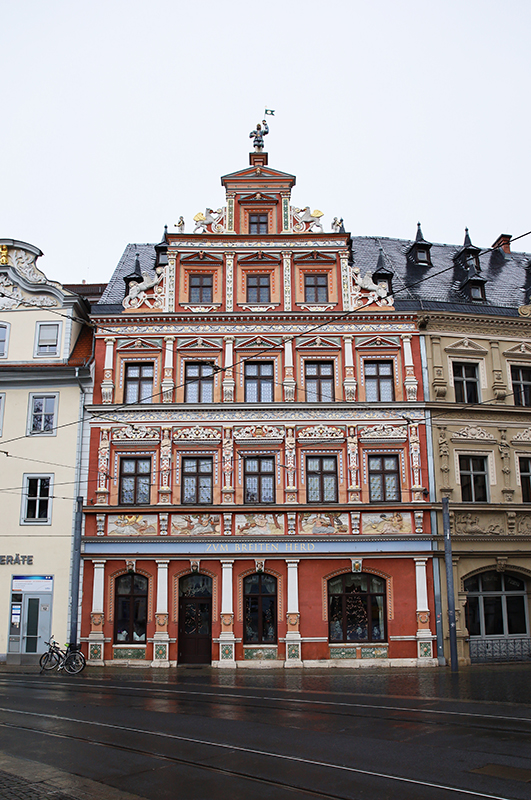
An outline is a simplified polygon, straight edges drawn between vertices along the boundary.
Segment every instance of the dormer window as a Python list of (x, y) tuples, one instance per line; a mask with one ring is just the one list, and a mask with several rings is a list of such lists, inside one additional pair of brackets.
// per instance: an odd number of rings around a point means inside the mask
[(268, 234), (268, 214), (249, 214), (249, 234)]
[(485, 291), (485, 287), (483, 282), (475, 281), (470, 281), (469, 284), (470, 299), (477, 302), (483, 302), (486, 300)]
[(420, 221), (417, 225), (417, 232), (415, 240), (408, 251), (408, 258), (416, 263), (427, 265), (431, 265), (430, 249), (432, 245), (431, 243), (424, 239), (421, 228)]
[(429, 254), (427, 249), (425, 248), (417, 248), (416, 253), (417, 260), (418, 262), (427, 263), (429, 260)]

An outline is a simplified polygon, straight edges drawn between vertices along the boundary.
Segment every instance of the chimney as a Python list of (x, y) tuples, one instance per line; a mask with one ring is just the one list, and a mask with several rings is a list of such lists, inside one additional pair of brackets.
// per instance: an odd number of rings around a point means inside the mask
[(510, 247), (510, 243), (512, 236), (508, 234), (500, 234), (492, 246), (493, 249), (500, 248), (506, 253), (511, 253)]

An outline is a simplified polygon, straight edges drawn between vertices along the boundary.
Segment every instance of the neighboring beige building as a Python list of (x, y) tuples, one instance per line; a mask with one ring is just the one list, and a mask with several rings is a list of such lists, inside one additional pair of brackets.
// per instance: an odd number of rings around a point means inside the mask
[(31, 663), (39, 659), (52, 632), (61, 644), (70, 636), (70, 601), (72, 547), (76, 496), (84, 494), (86, 487), (82, 449), (84, 404), (91, 389), (92, 329), (85, 322), (88, 318), (88, 304), (74, 293), (49, 280), (35, 265), (42, 253), (38, 248), (20, 241), (0, 239), (0, 497), (3, 524), (0, 539), (0, 659), (13, 663)]
[(433, 301), (424, 304), (425, 311), (418, 318), (425, 337), (433, 448), (433, 476), (438, 504), (437, 520), (443, 628), (439, 628), (439, 654), (449, 658), (449, 643), (441, 498), (449, 497), (453, 557), (458, 655), (461, 663), (531, 659), (530, 593), (531, 589), (531, 325), (528, 315), (531, 307), (526, 305), (526, 274), (530, 255), (510, 252), (509, 237), (501, 237), (488, 253), (482, 254), (470, 244), (451, 254), (458, 270), (460, 257), (474, 262), (470, 280), (459, 285), (463, 296), (456, 302), (443, 302), (435, 286)]

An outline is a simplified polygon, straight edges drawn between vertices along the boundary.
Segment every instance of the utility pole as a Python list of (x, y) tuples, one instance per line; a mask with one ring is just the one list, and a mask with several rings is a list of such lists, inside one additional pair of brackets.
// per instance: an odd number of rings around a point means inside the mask
[(443, 526), (445, 553), (446, 578), (449, 630), (451, 672), (458, 672), (457, 638), (456, 633), (455, 598), (453, 575), (452, 550), (449, 509), (449, 501), (447, 497), (442, 497), (443, 521)]

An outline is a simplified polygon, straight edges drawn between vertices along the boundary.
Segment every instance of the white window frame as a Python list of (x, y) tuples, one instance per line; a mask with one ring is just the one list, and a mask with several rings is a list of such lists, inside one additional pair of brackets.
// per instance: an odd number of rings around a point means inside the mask
[[(27, 425), (27, 435), (32, 437), (41, 436), (56, 436), (58, 413), (59, 393), (55, 392), (35, 392), (29, 394)], [(54, 409), (53, 414), (54, 418), (52, 431), (42, 431), (35, 432), (32, 425), (33, 419), (33, 402), (36, 397), (50, 398), (54, 398)]]
[[(61, 352), (62, 322), (48, 321), (42, 321), (36, 323), (34, 350), (34, 357), (42, 359), (49, 358), (59, 358)], [(56, 325), (58, 329), (57, 340), (56, 353), (39, 353), (39, 349), (40, 331), (43, 326), (49, 326), (52, 325)]]
[[(493, 451), (466, 449), (456, 449), (454, 452), (454, 464), (456, 483), (461, 488), (461, 475), (459, 465), (459, 456), (483, 457), (487, 459), (487, 467), (486, 474), (488, 479), (487, 484), (487, 503), (492, 503), (492, 487), (496, 485), (496, 478), (495, 459)], [(469, 502), (463, 501), (459, 500), (459, 502)]]
[(448, 354), (448, 370), (449, 384), (454, 390), (455, 388), (453, 370), (453, 362), (460, 363), (475, 364), (478, 368), (478, 384), (480, 399), (481, 400), (482, 390), (488, 390), (488, 384), (485, 357), (480, 355), (476, 356), (463, 356), (456, 354)]
[[(23, 486), (20, 524), (25, 526), (28, 525), (51, 525), (52, 519), (52, 506), (54, 482), (54, 474), (50, 473), (41, 474), (37, 473), (25, 473), (23, 476)], [(49, 488), (48, 507), (47, 519), (29, 519), (26, 517), (28, 497), (29, 480), (34, 479), (42, 479), (47, 477), (50, 482)]]
[(9, 346), (10, 330), (11, 325), (8, 322), (0, 321), (0, 327), (6, 329), (5, 349), (3, 353), (0, 352), (0, 359), (7, 359)]
[(3, 430), (3, 422), (5, 403), (6, 394), (4, 393), (0, 393), (0, 436), (2, 436)]

